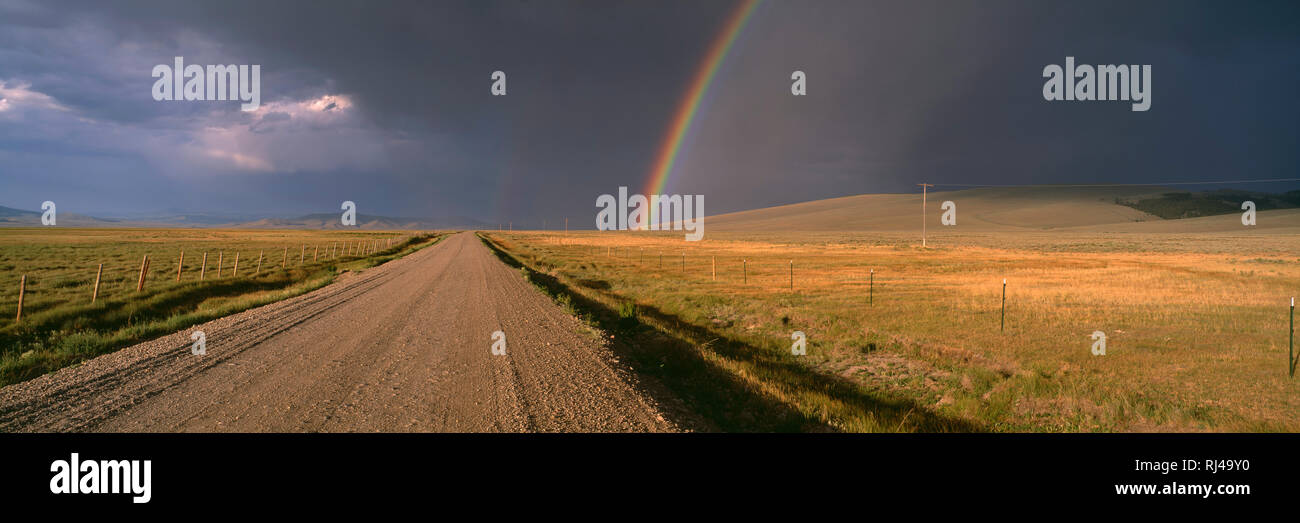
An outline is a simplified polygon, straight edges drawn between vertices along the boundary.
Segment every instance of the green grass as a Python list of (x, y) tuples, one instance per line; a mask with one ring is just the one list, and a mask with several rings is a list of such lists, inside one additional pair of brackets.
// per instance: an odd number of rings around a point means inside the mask
[(1219, 190), (1195, 193), (1185, 192), (1176, 192), (1166, 193), (1156, 198), (1149, 198), (1132, 201), (1117, 199), (1116, 203), (1127, 206), (1167, 219), (1177, 219), (1237, 213), (1242, 212), (1241, 206), (1244, 201), (1254, 201), (1257, 211), (1290, 208), (1300, 206), (1300, 191), (1292, 191), (1282, 194), (1255, 193), (1243, 191), (1223, 189)]
[[(438, 236), (392, 232), (268, 231), (168, 229), (92, 229), (40, 228), (36, 229), (0, 229), (0, 282), (10, 282), (0, 290), (0, 331), (0, 385), (19, 382), (128, 346), (213, 319), (312, 291), (330, 283), (340, 273), (369, 268), (437, 242)], [(355, 242), (378, 240), (377, 251), (361, 254), (342, 254), (344, 242)], [(19, 276), (27, 275), (22, 322), (15, 321)], [(144, 291), (135, 292), (142, 257), (147, 254), (151, 257)], [(105, 263), (98, 298), (90, 303), (98, 263)], [(186, 252), (179, 283), (176, 279), (181, 249)], [(234, 253), (240, 253), (238, 277), (234, 275)], [(218, 253), (223, 253), (220, 275), (216, 270)], [(263, 255), (261, 269), (256, 274), (258, 254)], [(206, 269), (202, 266), (204, 252), (209, 253)]]

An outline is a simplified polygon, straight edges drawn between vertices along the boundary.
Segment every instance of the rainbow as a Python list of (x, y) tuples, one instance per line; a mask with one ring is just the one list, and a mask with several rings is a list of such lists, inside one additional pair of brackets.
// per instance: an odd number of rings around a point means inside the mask
[(683, 143), (700, 109), (701, 104), (711, 85), (718, 70), (724, 62), (737, 38), (761, 0), (742, 0), (728, 18), (719, 36), (715, 39), (695, 74), (685, 97), (677, 108), (667, 135), (660, 146), (647, 184), (643, 194), (647, 196), (663, 193), (672, 175), (677, 158)]

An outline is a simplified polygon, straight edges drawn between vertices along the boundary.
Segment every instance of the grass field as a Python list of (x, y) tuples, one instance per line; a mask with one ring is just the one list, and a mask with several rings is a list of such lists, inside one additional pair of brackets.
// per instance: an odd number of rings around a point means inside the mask
[[(54, 227), (0, 229), (0, 385), (18, 382), (135, 343), (211, 319), (320, 288), (342, 272), (370, 267), (432, 243), (437, 237), (406, 232), (354, 232), (271, 230), (156, 229), (82, 229)], [(136, 292), (143, 256), (150, 258), (143, 292)], [(26, 275), (21, 322), (16, 321), (20, 279)], [(97, 298), (91, 303), (98, 266), (104, 264)]]
[[(1047, 431), (1300, 431), (1300, 381), (1287, 378), (1289, 297), (1300, 292), (1300, 234), (1164, 234), (1064, 232), (1019, 232), (932, 236), (929, 249), (920, 248), (915, 234), (710, 232), (704, 242), (683, 242), (681, 234), (641, 232), (574, 233), (494, 232), (483, 235), (541, 279), (562, 302), (574, 303), (613, 331), (632, 365), (691, 398), (721, 429), (891, 431), (934, 430)], [(690, 362), (699, 379), (668, 375), (657, 368)], [(807, 356), (791, 356), (792, 331), (807, 333)], [(1106, 355), (1092, 355), (1094, 330), (1107, 336)], [(1002, 279), (1007, 278), (1005, 333), (1000, 328)], [(733, 403), (743, 394), (757, 398), (746, 405)]]

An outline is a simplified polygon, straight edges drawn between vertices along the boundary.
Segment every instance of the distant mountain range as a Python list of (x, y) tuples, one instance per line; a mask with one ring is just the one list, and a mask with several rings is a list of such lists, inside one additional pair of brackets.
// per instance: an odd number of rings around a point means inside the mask
[[(358, 214), (356, 227), (362, 229), (388, 229), (407, 230), (430, 229), (482, 229), (487, 227), (487, 223), (464, 217), (450, 217), (442, 219), (434, 219), (399, 217), (392, 217)], [(269, 218), (241, 223), (234, 226), (240, 228), (301, 229), (339, 229), (350, 228), (342, 225), (340, 213), (319, 213), (293, 218)]]
[[(29, 211), (0, 206), (0, 226), (40, 226), (43, 213), (38, 211)], [(73, 213), (59, 212), (57, 216), (57, 225), (73, 227), (104, 227), (121, 226), (117, 220), (97, 218)]]
[[(57, 215), (57, 225), (72, 227), (184, 227), (207, 228), (310, 229), (343, 229), (339, 213), (321, 213), (295, 217), (258, 219), (249, 215), (209, 213), (187, 213), (171, 210), (157, 213), (126, 215), (102, 218), (60, 211)], [(439, 218), (420, 218), (392, 217), (358, 214), (357, 219), (357, 228), (371, 230), (475, 229), (487, 229), (488, 223), (463, 216), (450, 216)], [(41, 226), (41, 212), (24, 210), (0, 206), (0, 227), (22, 227)]]

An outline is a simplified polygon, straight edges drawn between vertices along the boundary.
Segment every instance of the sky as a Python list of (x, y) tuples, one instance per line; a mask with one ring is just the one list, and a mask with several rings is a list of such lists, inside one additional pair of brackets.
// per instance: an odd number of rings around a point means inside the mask
[[(644, 190), (666, 136), (705, 56), (740, 3), (732, 1), (250, 1), (188, 2), (0, 0), (0, 205), (35, 211), (45, 199), (58, 202), (60, 212), (105, 216), (157, 213), (225, 213), (274, 217), (338, 211), (342, 200), (355, 201), (361, 214), (410, 217), (462, 216), (520, 227), (594, 226), (597, 196)], [(682, 143), (666, 193), (705, 195), (707, 215), (862, 193), (915, 192), (918, 184), (1045, 184), (1144, 183), (1295, 178), (1300, 154), (1300, 5), (1292, 2), (869, 1), (766, 1), (755, 8), (721, 62)], [(261, 108), (245, 113), (235, 101), (155, 101), (151, 70), (181, 55), (188, 64), (260, 64)], [(1044, 66), (1063, 65), (1068, 55), (1080, 64), (1144, 64), (1152, 67), (1151, 108), (1135, 113), (1127, 102), (1044, 101)], [(806, 73), (806, 96), (791, 95), (792, 71)], [(492, 96), (492, 72), (506, 72), (506, 96)], [(1295, 190), (1297, 183), (1237, 185), (1244, 189)]]

